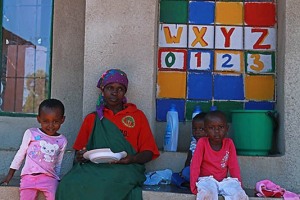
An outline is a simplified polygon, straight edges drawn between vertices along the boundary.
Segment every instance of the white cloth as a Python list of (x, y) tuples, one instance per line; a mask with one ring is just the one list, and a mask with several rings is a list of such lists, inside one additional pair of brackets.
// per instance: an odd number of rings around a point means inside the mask
[(190, 146), (189, 150), (192, 152), (192, 156), (193, 155), (196, 148), (197, 142), (197, 141), (192, 135), (191, 139)]
[(242, 189), (241, 184), (236, 178), (230, 178), (230, 177), (223, 179), (220, 183), (211, 176), (207, 177), (199, 177), (198, 181), (196, 184), (198, 192), (197, 195), (197, 200), (218, 200), (218, 196), (219, 194), (223, 196), (226, 200), (249, 200), (249, 199), (244, 190)]

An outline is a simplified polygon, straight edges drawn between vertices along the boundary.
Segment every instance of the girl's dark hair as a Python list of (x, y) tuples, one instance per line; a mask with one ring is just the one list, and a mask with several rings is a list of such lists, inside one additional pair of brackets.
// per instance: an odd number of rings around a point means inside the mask
[(227, 122), (227, 121), (225, 113), (219, 110), (214, 110), (216, 111), (211, 111), (207, 113), (205, 117), (205, 121), (208, 121), (212, 118), (217, 116), (221, 118), (225, 121)]
[(64, 105), (63, 104), (60, 100), (54, 99), (47, 99), (43, 101), (42, 101), (40, 105), (39, 104), (38, 115), (40, 115), (42, 109), (44, 108), (48, 108), (52, 109), (57, 108), (61, 111), (62, 116), (64, 115), (65, 111)]

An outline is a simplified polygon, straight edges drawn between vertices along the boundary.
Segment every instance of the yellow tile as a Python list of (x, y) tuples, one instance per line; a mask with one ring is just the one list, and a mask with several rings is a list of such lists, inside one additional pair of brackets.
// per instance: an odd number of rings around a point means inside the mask
[(157, 97), (160, 98), (185, 98), (186, 94), (186, 73), (184, 72), (173, 72), (159, 71), (157, 77)]
[(237, 25), (242, 25), (243, 23), (243, 6), (242, 2), (217, 2), (216, 5), (216, 23), (218, 24)]
[(274, 100), (275, 82), (274, 76), (249, 76), (249, 75), (245, 77), (245, 91), (246, 99), (251, 100)]

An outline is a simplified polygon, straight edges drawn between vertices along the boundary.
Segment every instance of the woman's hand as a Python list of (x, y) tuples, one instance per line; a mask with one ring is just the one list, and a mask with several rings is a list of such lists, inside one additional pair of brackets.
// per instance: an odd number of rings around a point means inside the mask
[(131, 155), (127, 155), (126, 157), (119, 160), (120, 161), (118, 161), (112, 163), (119, 164), (128, 164), (135, 163), (135, 156)]
[(77, 162), (81, 163), (85, 163), (89, 161), (90, 160), (85, 159), (83, 156), (83, 154), (87, 151), (85, 147), (84, 148), (80, 150), (75, 152), (75, 158)]
[(151, 151), (147, 150), (145, 151), (143, 151), (134, 155), (129, 155), (129, 154), (124, 158), (118, 161), (112, 163), (121, 164), (131, 164), (133, 163), (144, 164), (152, 159), (153, 153)]

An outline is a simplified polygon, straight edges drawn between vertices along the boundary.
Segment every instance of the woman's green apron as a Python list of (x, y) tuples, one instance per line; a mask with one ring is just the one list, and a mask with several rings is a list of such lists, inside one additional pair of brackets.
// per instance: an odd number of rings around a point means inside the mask
[[(145, 174), (144, 176), (145, 169), (144, 165), (138, 164), (95, 164), (91, 162), (82, 164), (76, 163), (70, 171), (65, 175), (58, 186), (56, 194), (56, 200), (127, 200), (142, 200), (142, 191), (141, 187), (145, 179)], [(96, 117), (94, 129), (91, 135), (87, 146), (87, 150), (102, 148), (109, 148), (114, 152), (118, 152), (125, 151), (129, 154), (134, 155), (136, 152), (127, 140), (125, 140), (123, 135), (115, 124), (105, 118), (101, 120), (97, 117)]]

